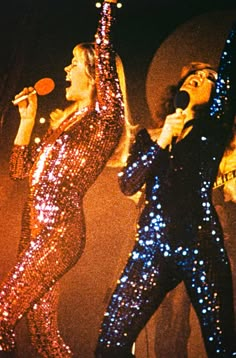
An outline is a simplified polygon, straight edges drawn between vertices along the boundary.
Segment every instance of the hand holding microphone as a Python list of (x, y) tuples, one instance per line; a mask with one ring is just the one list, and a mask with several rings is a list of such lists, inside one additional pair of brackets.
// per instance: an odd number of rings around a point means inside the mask
[(38, 81), (35, 84), (32, 92), (18, 96), (12, 101), (13, 105), (17, 105), (22, 101), (28, 99), (29, 96), (33, 94), (37, 94), (41, 96), (46, 95), (53, 91), (54, 87), (55, 89), (55, 84), (53, 80), (50, 78), (43, 78)]
[(184, 126), (185, 114), (183, 114), (183, 110), (188, 106), (190, 98), (188, 92), (184, 91), (179, 91), (176, 95), (174, 101), (174, 105), (176, 110), (174, 113), (167, 116), (160, 136), (157, 142), (162, 148), (166, 148), (168, 145), (172, 145), (176, 143), (177, 138), (180, 134), (181, 133)]
[[(175, 113), (179, 115), (182, 115), (183, 110), (186, 109), (189, 103), (190, 99), (189, 93), (187, 91), (181, 90), (183, 91), (178, 91), (175, 96), (174, 101)], [(173, 136), (172, 141), (172, 145), (176, 143), (178, 137), (181, 133), (183, 129), (184, 125), (184, 121), (178, 129), (177, 127), (177, 131), (176, 135)]]
[(21, 93), (17, 95), (13, 101), (12, 100), (13, 105), (19, 105), (18, 107), (20, 115), (20, 123), (16, 137), (14, 143), (18, 145), (28, 145), (30, 141), (31, 136), (35, 121), (37, 109), (37, 98), (36, 94), (41, 95), (45, 95), (49, 93), (54, 89), (55, 85), (53, 80), (49, 78), (43, 78), (35, 83), (34, 87), (23, 88), (25, 89)]

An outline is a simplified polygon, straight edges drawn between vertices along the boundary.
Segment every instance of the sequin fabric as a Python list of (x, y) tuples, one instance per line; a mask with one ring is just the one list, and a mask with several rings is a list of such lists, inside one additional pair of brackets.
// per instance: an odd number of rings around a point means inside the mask
[(115, 65), (115, 53), (111, 41), (112, 25), (115, 19), (113, 12), (114, 5), (105, 2), (102, 8), (98, 28), (95, 39), (97, 101), (93, 109), (88, 108), (83, 112), (77, 112), (63, 122), (58, 131), (49, 131), (39, 148), (33, 153), (29, 146), (14, 146), (10, 161), (10, 171), (13, 179), (22, 179), (29, 175), (29, 196), (24, 210), (22, 224), (22, 232), (17, 263), (0, 286), (0, 351), (7, 351), (15, 349), (14, 328), (18, 320), (26, 313), (32, 344), (42, 357), (71, 357), (72, 353), (70, 349), (64, 342), (59, 332), (57, 320), (58, 280), (77, 262), (83, 251), (85, 243), (85, 228), (83, 208), (83, 197), (103, 169), (118, 143), (121, 135), (124, 121), (124, 107)]
[(96, 353), (96, 357), (130, 357), (132, 345), (145, 325), (156, 310), (168, 292), (183, 280), (199, 320), (208, 357), (231, 357), (235, 355), (234, 313), (233, 308), (231, 270), (227, 254), (224, 247), (222, 230), (211, 199), (211, 190), (224, 149), (234, 120), (236, 100), (236, 30), (235, 25), (230, 32), (223, 51), (219, 67), (219, 74), (208, 118), (197, 119), (190, 133), (182, 140), (174, 145), (171, 151), (162, 149), (152, 140), (145, 128), (138, 133), (125, 167), (119, 175), (120, 189), (127, 195), (133, 195), (146, 184), (146, 200), (137, 225), (136, 242), (108, 305), (101, 328)]

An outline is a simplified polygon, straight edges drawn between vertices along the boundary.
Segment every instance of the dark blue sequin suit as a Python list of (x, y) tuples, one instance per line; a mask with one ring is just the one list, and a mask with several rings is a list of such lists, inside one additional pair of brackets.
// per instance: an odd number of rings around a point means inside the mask
[(199, 320), (208, 357), (230, 357), (234, 355), (233, 345), (235, 340), (234, 329), (231, 271), (227, 254), (224, 247), (222, 229), (212, 203), (211, 190), (234, 119), (236, 102), (236, 27), (234, 26), (229, 35), (221, 58), (216, 86), (208, 117), (195, 119), (191, 132), (183, 139), (174, 145), (171, 151), (162, 149), (152, 140), (145, 129), (140, 131), (133, 146), (126, 166), (119, 176), (120, 187), (124, 194), (133, 195), (146, 183), (146, 201), (137, 226), (136, 243), (109, 303), (101, 329), (97, 351), (98, 357), (131, 357), (131, 348), (139, 333), (156, 310), (168, 292), (183, 280)]

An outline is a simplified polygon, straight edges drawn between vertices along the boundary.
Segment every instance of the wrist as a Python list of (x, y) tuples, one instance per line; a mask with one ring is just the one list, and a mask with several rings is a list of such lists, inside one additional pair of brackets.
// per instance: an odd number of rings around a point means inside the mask
[(161, 147), (163, 149), (165, 149), (171, 142), (169, 137), (162, 135), (160, 135), (158, 139), (157, 138), (156, 142), (160, 148)]

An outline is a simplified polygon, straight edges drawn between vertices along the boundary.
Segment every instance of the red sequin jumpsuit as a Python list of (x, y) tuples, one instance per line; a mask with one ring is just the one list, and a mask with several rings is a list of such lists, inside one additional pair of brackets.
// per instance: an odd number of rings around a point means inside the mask
[(83, 208), (83, 197), (101, 172), (117, 145), (121, 136), (124, 119), (123, 102), (115, 66), (115, 54), (110, 38), (112, 25), (114, 21), (113, 10), (114, 5), (104, 2), (102, 9), (95, 42), (96, 61), (95, 68), (96, 73), (97, 101), (93, 109), (83, 113), (75, 113), (65, 120), (70, 127), (63, 131), (63, 126), (56, 131), (48, 133), (35, 156), (29, 146), (14, 146), (10, 160), (10, 171), (13, 179), (22, 179), (29, 175), (29, 194), (23, 215), (21, 240), (17, 262), (0, 287), (0, 351), (13, 351), (15, 347), (14, 327), (22, 316), (27, 315), (32, 344), (43, 357), (72, 357), (71, 350), (65, 344), (58, 330), (57, 317), (58, 281), (68, 270), (76, 264), (83, 251), (85, 243), (85, 228)]

